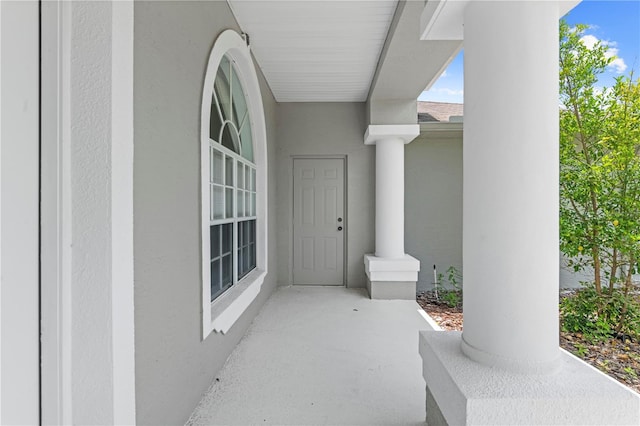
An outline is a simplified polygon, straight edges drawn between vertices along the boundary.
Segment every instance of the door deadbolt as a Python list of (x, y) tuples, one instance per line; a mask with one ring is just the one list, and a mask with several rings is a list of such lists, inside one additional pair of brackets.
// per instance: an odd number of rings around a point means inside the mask
[(340, 216), (337, 220), (338, 222), (342, 222), (342, 218)]

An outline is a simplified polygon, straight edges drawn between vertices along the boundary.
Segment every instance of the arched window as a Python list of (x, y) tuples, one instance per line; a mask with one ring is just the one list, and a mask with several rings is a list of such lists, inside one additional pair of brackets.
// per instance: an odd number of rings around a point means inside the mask
[(266, 133), (259, 85), (249, 50), (244, 41), (235, 31), (227, 30), (218, 37), (211, 54), (204, 86), (202, 120), (202, 213), (203, 339), (213, 330), (224, 333), (248, 306), (258, 293), (266, 272)]
[(209, 147), (210, 151), (209, 171), (211, 196), (209, 212), (210, 244), (211, 302), (256, 267), (256, 166), (253, 160), (253, 142), (250, 113), (247, 108), (247, 99), (233, 61), (226, 54), (221, 61), (216, 74), (210, 117)]

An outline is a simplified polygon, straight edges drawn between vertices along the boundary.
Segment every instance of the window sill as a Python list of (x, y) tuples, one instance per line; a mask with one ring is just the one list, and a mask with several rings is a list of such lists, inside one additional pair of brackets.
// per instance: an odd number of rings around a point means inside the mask
[(218, 333), (225, 334), (246, 310), (260, 292), (266, 273), (267, 272), (256, 268), (248, 274), (234, 286), (233, 286), (217, 299), (211, 302), (210, 313), (211, 322), (209, 328), (205, 333), (205, 339), (211, 331)]

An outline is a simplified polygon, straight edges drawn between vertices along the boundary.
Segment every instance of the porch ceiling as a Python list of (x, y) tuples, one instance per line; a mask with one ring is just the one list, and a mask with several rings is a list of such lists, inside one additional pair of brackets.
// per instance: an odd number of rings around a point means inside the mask
[(278, 102), (297, 102), (366, 101), (374, 74), (398, 1), (391, 0), (335, 1), (297, 1), (265, 0), (261, 1), (229, 0), (230, 5), (243, 31), (249, 34), (252, 51)]

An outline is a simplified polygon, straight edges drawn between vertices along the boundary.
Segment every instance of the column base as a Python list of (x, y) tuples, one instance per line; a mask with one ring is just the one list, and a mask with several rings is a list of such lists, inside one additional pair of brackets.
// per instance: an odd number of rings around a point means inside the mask
[(371, 299), (388, 299), (415, 300), (416, 294), (416, 284), (420, 267), (420, 262), (416, 259), (409, 255), (396, 259), (381, 258), (368, 254), (364, 256), (365, 271), (367, 275), (367, 288)]
[(476, 424), (508, 424), (512, 425), (551, 424), (640, 424), (640, 396), (626, 387), (565, 351), (561, 351), (558, 368), (551, 374), (529, 374), (515, 373), (482, 365), (471, 360), (461, 352), (461, 332), (421, 331), (419, 348), (423, 363), (423, 373), (427, 386), (427, 424), (471, 425)]

